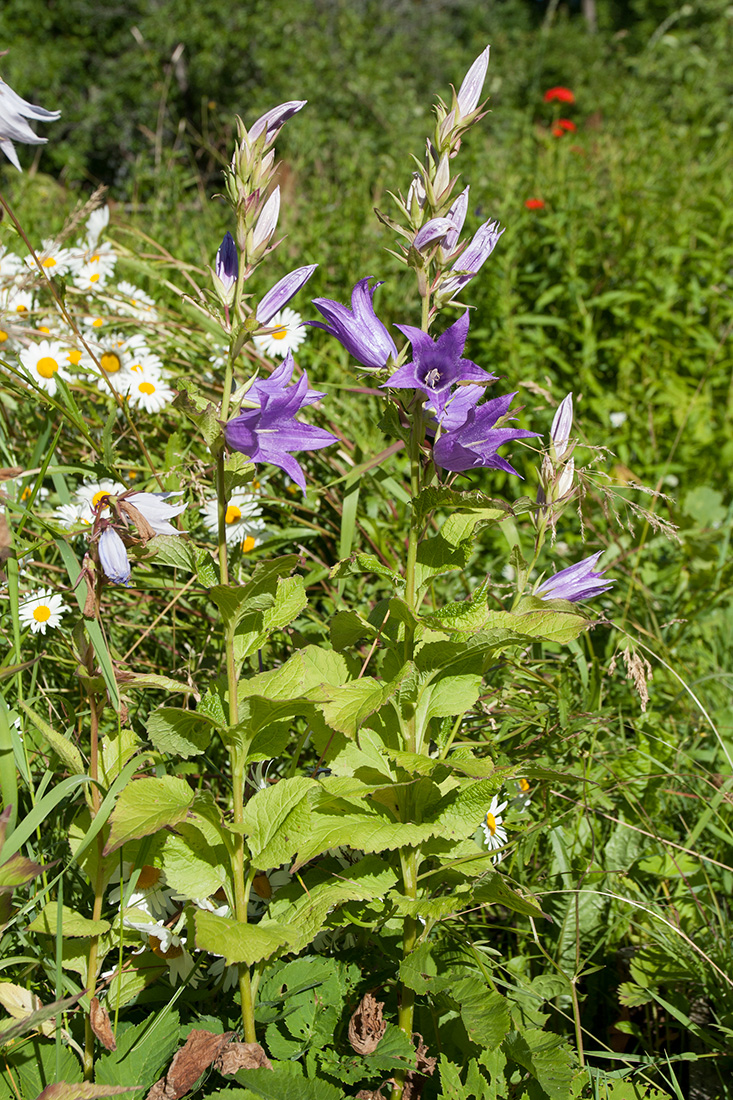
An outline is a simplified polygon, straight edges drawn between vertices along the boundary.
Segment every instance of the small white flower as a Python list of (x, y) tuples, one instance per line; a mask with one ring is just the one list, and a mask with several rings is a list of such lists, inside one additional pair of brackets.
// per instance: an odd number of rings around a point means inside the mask
[(186, 509), (187, 504), (173, 505), (166, 503), (167, 499), (183, 494), (176, 492), (160, 493), (136, 492), (131, 494), (125, 499), (142, 514), (156, 535), (166, 535), (179, 536), (182, 532), (168, 521), (182, 513)]
[(185, 947), (186, 940), (185, 935), (178, 935), (164, 925), (161, 921), (149, 924), (135, 924), (136, 929), (147, 937), (150, 948), (158, 957), (165, 960), (168, 965), (170, 978), (173, 984), (186, 981), (192, 986), (196, 986), (200, 980), (200, 975), (193, 973), (195, 966), (194, 960)]
[(153, 414), (158, 412), (173, 401), (176, 394), (165, 381), (151, 370), (141, 375), (135, 375), (134, 367), (127, 392), (131, 408), (143, 408), (148, 413)]
[(515, 782), (517, 794), (511, 799), (511, 804), (512, 808), (520, 812), (525, 812), (532, 803), (531, 792), (531, 785), (525, 777)]
[(93, 362), (91, 374), (99, 389), (104, 393), (109, 393), (108, 380), (117, 392), (126, 393), (130, 380), (129, 365), (130, 361), (126, 340), (118, 334), (112, 334), (101, 340), (97, 346), (92, 347), (99, 366)]
[(52, 396), (56, 393), (58, 378), (70, 381), (70, 376), (66, 368), (67, 359), (64, 347), (57, 341), (42, 340), (37, 344), (20, 351), (20, 361), (26, 372), (34, 382)]
[(104, 287), (108, 279), (114, 271), (116, 263), (116, 255), (109, 244), (99, 245), (92, 249), (78, 250), (72, 250), (70, 254), (70, 261), (74, 285), (82, 290), (91, 291)]
[(23, 262), (20, 256), (7, 250), (6, 246), (0, 246), (0, 284), (9, 283), (13, 281), (16, 275), (23, 271)]
[(32, 293), (20, 287), (12, 286), (5, 292), (4, 292), (0, 301), (0, 308), (10, 314), (15, 314), (16, 323), (19, 319), (25, 319), (27, 314), (31, 312), (34, 306), (34, 302)]
[(71, 504), (62, 504), (54, 510), (53, 517), (57, 524), (63, 528), (68, 529), (82, 525), (89, 526), (91, 521), (87, 518), (89, 510), (87, 503), (81, 503)]
[(306, 338), (307, 333), (300, 314), (290, 308), (284, 308), (273, 317), (267, 326), (274, 330), (267, 334), (254, 335), (253, 340), (256, 348), (267, 355), (285, 358), (288, 352), (294, 352), (299, 348)]
[(617, 411), (609, 413), (609, 419), (613, 428), (619, 428), (627, 421), (627, 413), (622, 411)]
[[(499, 804), (498, 797), (494, 796), (485, 817), (480, 826), (485, 838), (485, 845), (490, 852), (504, 847), (507, 843), (507, 834), (505, 829), (502, 825), (503, 819), (501, 815), (508, 804), (507, 800)], [(492, 859), (494, 863), (499, 863), (503, 856), (499, 854)]]
[(87, 235), (86, 239), (88, 248), (93, 250), (97, 247), (100, 236), (108, 224), (110, 211), (108, 205), (96, 208), (90, 215), (86, 223)]
[[(175, 911), (170, 890), (166, 888), (165, 876), (162, 870), (150, 865), (142, 865), (134, 891), (130, 893), (128, 884), (134, 870), (133, 863), (125, 861), (123, 867), (124, 883), (116, 886), (109, 892), (109, 902), (120, 907), (124, 896), (125, 907), (138, 909), (148, 914), (153, 921), (167, 917)], [(111, 877), (109, 881), (120, 883), (120, 873), (118, 867)]]
[(226, 966), (225, 960), (223, 956), (218, 956), (209, 968), (209, 975), (217, 981), (223, 977), (222, 992), (226, 992), (231, 989), (237, 989), (239, 981), (239, 967), (236, 965)]
[(91, 525), (96, 515), (106, 518), (110, 517), (110, 511), (107, 505), (100, 507), (105, 497), (110, 495), (115, 496), (125, 491), (125, 486), (110, 479), (103, 479), (98, 482), (86, 482), (76, 490), (74, 503), (83, 509), (80, 516), (81, 521)]
[(157, 316), (155, 300), (143, 290), (129, 282), (123, 281), (118, 283), (115, 292), (115, 298), (118, 302), (118, 309), (120, 313), (142, 320), (155, 320)]
[[(41, 248), (36, 250), (36, 255), (41, 266), (49, 276), (64, 275), (71, 269), (73, 257), (71, 250), (63, 248), (57, 241), (50, 239), (44, 241)], [(37, 266), (32, 257), (28, 256), (25, 263), (32, 271), (37, 271)]]
[[(242, 548), (246, 551), (252, 549), (266, 538), (264, 524), (258, 521), (263, 513), (255, 497), (245, 492), (235, 492), (230, 499), (225, 516), (226, 540), (228, 545), (242, 544)], [(207, 529), (216, 536), (218, 532), (218, 500), (214, 498), (207, 501), (202, 511), (202, 518)]]
[(39, 589), (19, 605), (19, 619), (22, 625), (30, 627), (32, 632), (45, 634), (48, 627), (56, 629), (61, 624), (61, 616), (69, 610), (65, 605), (61, 596), (53, 593), (50, 589)]

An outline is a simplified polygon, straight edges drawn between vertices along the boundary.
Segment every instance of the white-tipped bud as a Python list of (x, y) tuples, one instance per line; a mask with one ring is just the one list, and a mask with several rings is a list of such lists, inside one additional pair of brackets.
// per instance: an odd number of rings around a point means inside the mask
[(561, 459), (568, 448), (573, 419), (573, 396), (570, 392), (560, 404), (556, 412), (552, 423), (550, 435), (551, 447), (556, 460)]
[(468, 71), (461, 85), (457, 98), (458, 115), (463, 118), (472, 113), (478, 105), (486, 75), (489, 62), (490, 47), (488, 45), (483, 52), (478, 56)]
[(278, 223), (280, 204), (280, 189), (277, 185), (267, 200), (260, 214), (252, 236), (252, 252), (257, 253), (263, 251), (274, 234)]
[(574, 482), (574, 459), (572, 456), (565, 465), (557, 481), (556, 490), (556, 499), (561, 500), (565, 497), (572, 491)]
[(421, 173), (415, 171), (407, 195), (405, 204), (409, 215), (414, 222), (418, 220), (420, 215), (425, 206), (427, 199), (427, 195), (422, 175)]
[(448, 155), (443, 155), (439, 162), (433, 182), (433, 190), (436, 202), (439, 202), (441, 198), (450, 186), (450, 165)]

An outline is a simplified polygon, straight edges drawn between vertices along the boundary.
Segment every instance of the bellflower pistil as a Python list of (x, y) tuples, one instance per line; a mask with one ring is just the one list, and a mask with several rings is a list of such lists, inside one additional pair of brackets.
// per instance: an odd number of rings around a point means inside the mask
[(246, 455), (253, 463), (269, 463), (280, 468), (305, 492), (306, 488), (304, 471), (291, 452), (321, 449), (337, 441), (332, 433), (294, 419), (298, 411), (325, 395), (309, 389), (307, 376), (304, 372), (295, 385), (289, 385), (294, 369), (293, 357), (289, 354), (278, 369), (269, 378), (256, 381), (247, 393), (248, 400), (258, 400), (261, 407), (247, 410), (225, 424), (225, 436), (228, 447)]
[(398, 354), (396, 346), (384, 324), (377, 318), (373, 306), (373, 295), (380, 282), (370, 286), (371, 276), (359, 281), (352, 290), (351, 309), (335, 301), (324, 298), (313, 299), (313, 303), (328, 323), (316, 321), (306, 323), (332, 334), (361, 365), (373, 371), (385, 367), (390, 357), (396, 360)]
[(587, 559), (563, 569), (540, 584), (534, 594), (543, 600), (560, 599), (576, 602), (587, 599), (607, 591), (615, 582), (604, 577), (603, 572), (593, 572), (593, 568), (604, 552), (600, 551)]

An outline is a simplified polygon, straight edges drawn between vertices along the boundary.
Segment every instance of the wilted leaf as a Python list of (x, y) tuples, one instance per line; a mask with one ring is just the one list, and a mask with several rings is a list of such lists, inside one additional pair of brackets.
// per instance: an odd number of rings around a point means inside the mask
[(212, 1064), (229, 1041), (234, 1033), (217, 1034), (204, 1030), (192, 1030), (184, 1045), (176, 1054), (165, 1076), (157, 1081), (148, 1092), (146, 1100), (179, 1100), (190, 1091), (206, 1069)]
[(223, 1075), (231, 1075), (242, 1069), (252, 1069), (263, 1068), (273, 1070), (272, 1064), (262, 1048), (258, 1043), (232, 1042), (227, 1045), (217, 1058), (214, 1067)]
[(90, 1025), (95, 1035), (105, 1048), (112, 1051), (116, 1050), (116, 1042), (112, 1031), (109, 1014), (106, 1008), (99, 1001), (98, 997), (92, 997), (90, 1004)]
[(348, 1039), (353, 1049), (357, 1054), (366, 1055), (373, 1053), (376, 1049), (386, 1029), (386, 1024), (383, 1018), (384, 1004), (375, 1000), (372, 994), (366, 993), (350, 1019), (348, 1027)]
[(124, 1086), (100, 1085), (89, 1082), (77, 1083), (57, 1082), (46, 1087), (35, 1100), (94, 1100), (98, 1098), (122, 1094), (128, 1094), (133, 1091), (137, 1091), (140, 1086)]

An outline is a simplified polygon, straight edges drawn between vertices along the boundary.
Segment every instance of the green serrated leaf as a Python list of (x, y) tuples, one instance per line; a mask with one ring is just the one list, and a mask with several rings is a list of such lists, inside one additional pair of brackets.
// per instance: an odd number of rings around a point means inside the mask
[(578, 1065), (577, 1061), (571, 1053), (563, 1044), (563, 1039), (538, 1029), (527, 1029), (521, 1032), (514, 1031), (507, 1034), (502, 1047), (507, 1056), (531, 1073), (551, 1100), (566, 1100), (570, 1094), (570, 1084)]
[(158, 535), (147, 544), (145, 552), (146, 556), (152, 553), (155, 557), (156, 563), (179, 568), (187, 572), (196, 572), (195, 550), (189, 541), (179, 536), (169, 535)]
[(198, 547), (195, 551), (195, 566), (198, 580), (204, 587), (209, 588), (216, 586), (219, 582), (219, 573), (214, 560), (210, 551), (206, 548)]
[(166, 776), (159, 778), (143, 778), (130, 782), (122, 791), (110, 819), (110, 833), (103, 855), (108, 855), (129, 840), (152, 834), (165, 827), (175, 825), (185, 817), (194, 800), (194, 794), (184, 780), (171, 776)]
[(375, 637), (377, 632), (374, 626), (356, 611), (350, 610), (348, 611), (339, 611), (332, 619), (329, 627), (331, 642), (335, 650), (341, 651), (366, 638), (371, 639)]
[(330, 575), (331, 579), (341, 579), (351, 576), (366, 574), (371, 574), (388, 578), (396, 585), (400, 586), (404, 583), (401, 578), (375, 556), (366, 553), (356, 552), (346, 559), (337, 563), (331, 570)]
[(227, 456), (224, 462), (224, 480), (225, 492), (228, 500), (233, 491), (246, 487), (252, 483), (255, 472), (255, 465), (241, 453), (233, 452)]
[(0, 891), (10, 891), (33, 880), (44, 871), (44, 867), (19, 854), (15, 854), (0, 866)]
[(468, 976), (451, 984), (447, 991), (451, 999), (459, 1004), (461, 1017), (471, 1040), (483, 1049), (492, 1050), (500, 1045), (511, 1026), (509, 1004), (506, 998), (494, 990), (489, 989), (483, 981), (473, 976)]
[(155, 748), (160, 752), (181, 756), (185, 759), (202, 754), (207, 748), (211, 740), (212, 734), (217, 728), (216, 723), (205, 713), (170, 707), (160, 707), (150, 715), (147, 722), (147, 732)]
[(285, 926), (265, 918), (257, 924), (244, 923), (234, 919), (221, 917), (203, 910), (197, 910), (194, 918), (196, 933), (196, 945), (198, 949), (225, 956), (227, 966), (242, 962), (250, 966), (259, 961), (270, 957), (282, 947), (288, 946), (294, 937), (292, 931)]
[(512, 509), (505, 502), (493, 499), (478, 490), (460, 492), (446, 486), (435, 486), (424, 489), (414, 498), (412, 505), (417, 523), (422, 524), (429, 515), (436, 510), (457, 511), (466, 514), (479, 513), (481, 519), (494, 521), (504, 518), (512, 513)]
[(242, 822), (254, 866), (263, 870), (278, 866), (293, 856), (297, 846), (294, 837), (307, 829), (310, 817), (309, 793), (318, 787), (317, 781), (303, 777), (290, 777), (256, 792), (245, 807)]

